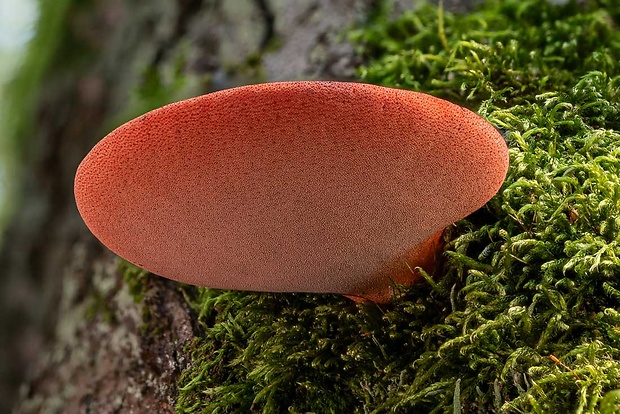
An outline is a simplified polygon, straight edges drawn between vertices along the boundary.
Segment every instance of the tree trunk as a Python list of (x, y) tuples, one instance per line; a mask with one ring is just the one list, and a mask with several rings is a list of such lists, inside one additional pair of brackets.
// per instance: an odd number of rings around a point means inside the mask
[[(0, 413), (13, 407), (17, 413), (46, 412), (173, 412), (177, 393), (176, 380), (190, 359), (184, 351), (196, 332), (195, 317), (174, 283), (162, 278), (146, 278), (142, 301), (136, 302), (118, 269), (120, 261), (90, 234), (77, 213), (73, 197), (73, 178), (77, 165), (92, 146), (110, 130), (129, 119), (155, 107), (192, 96), (249, 83), (302, 79), (353, 80), (357, 57), (343, 34), (350, 25), (364, 21), (379, 2), (371, 0), (232, 0), (203, 0), (151, 1), (97, 0), (89, 2), (72, 2), (67, 10), (62, 40), (42, 84), (35, 107), (34, 134), (28, 138), (29, 158), (20, 208), (5, 234), (6, 242), (0, 254), (0, 268), (3, 272), (0, 311), (1, 338), (8, 339), (0, 350)], [(413, 0), (396, 2), (398, 10), (412, 7)], [(145, 316), (149, 318), (149, 330), (143, 330)]]
[[(72, 189), (74, 171), (83, 156), (107, 131), (128, 118), (168, 102), (224, 88), (265, 81), (321, 78), (352, 79), (355, 64), (352, 47), (337, 37), (343, 29), (365, 15), (371, 2), (366, 0), (289, 2), (256, 0), (214, 1), (191, 0), (134, 2), (115, 0), (72, 4), (67, 12), (65, 34), (53, 65), (42, 86), (36, 110), (36, 126), (23, 205), (6, 234), (7, 241), (2, 258), (6, 286), (3, 290), (4, 325), (10, 340), (0, 362), (10, 383), (1, 391), (6, 409), (15, 397), (14, 380), (28, 380), (20, 391), (17, 412), (173, 412), (177, 377), (188, 361), (182, 349), (193, 339), (193, 315), (173, 283), (161, 278), (149, 278), (143, 301), (135, 304), (118, 270), (118, 259), (93, 238), (81, 221), (74, 205)], [(145, 314), (150, 315), (150, 326), (157, 325), (159, 334), (141, 330)]]

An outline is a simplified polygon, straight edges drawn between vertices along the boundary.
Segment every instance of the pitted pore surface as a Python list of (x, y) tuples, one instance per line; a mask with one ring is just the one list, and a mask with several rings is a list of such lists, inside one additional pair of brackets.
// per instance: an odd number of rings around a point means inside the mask
[(508, 156), (506, 145), (495, 128), (471, 111), (429, 95), (357, 83), (323, 82), (280, 82), (231, 89), (164, 106), (135, 119), (113, 131), (92, 149), (78, 169), (74, 188), (78, 207), (89, 228), (106, 246), (124, 258), (155, 273), (188, 283), (216, 288), (268, 291), (330, 292), (372, 297), (375, 291), (386, 289), (392, 279), (387, 270), (450, 224), (477, 210), (497, 192), (506, 175)]

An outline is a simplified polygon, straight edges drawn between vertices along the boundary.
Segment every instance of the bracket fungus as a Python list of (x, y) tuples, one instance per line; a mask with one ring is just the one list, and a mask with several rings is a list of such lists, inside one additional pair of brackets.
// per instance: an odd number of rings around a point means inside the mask
[(89, 229), (108, 248), (125, 259), (156, 274), (185, 283), (216, 288), (274, 292), (340, 293), (361, 300), (389, 302), (393, 284), (410, 284), (421, 277), (415, 270), (418, 266), (430, 272), (441, 247), (442, 229), (482, 207), (499, 190), (508, 169), (508, 150), (501, 134), (490, 124), (468, 109), (425, 94), (359, 83), (306, 81), (261, 84), (228, 89), (164, 106), (124, 124), (96, 144), (77, 169), (74, 192), (79, 211)]

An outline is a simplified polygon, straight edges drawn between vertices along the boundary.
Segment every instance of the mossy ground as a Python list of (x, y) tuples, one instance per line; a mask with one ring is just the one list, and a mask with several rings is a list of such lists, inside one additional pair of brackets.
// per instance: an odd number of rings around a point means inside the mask
[(194, 361), (180, 379), (177, 412), (358, 413), (404, 412), (465, 413), (477, 412), (604, 413), (620, 412), (620, 64), (620, 8), (614, 0), (582, 2), (556, 6), (543, 1), (486, 1), (478, 11), (459, 17), (427, 5), (389, 21), (387, 11), (381, 8), (366, 25), (350, 34), (367, 64), (358, 70), (362, 81), (429, 92), (471, 107), (504, 132), (510, 146), (510, 169), (502, 189), (484, 208), (450, 228), (443, 271), (437, 283), (402, 287), (402, 294), (389, 305), (358, 305), (339, 296), (300, 294), (261, 294), (183, 287), (183, 291), (197, 315), (202, 332), (189, 351)]

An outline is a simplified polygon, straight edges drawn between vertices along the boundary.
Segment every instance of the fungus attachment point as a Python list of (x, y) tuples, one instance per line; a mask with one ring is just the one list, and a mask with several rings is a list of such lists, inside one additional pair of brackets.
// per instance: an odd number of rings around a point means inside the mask
[(395, 296), (399, 285), (409, 285), (423, 278), (421, 274), (417, 268), (421, 268), (429, 274), (433, 274), (444, 244), (442, 238), (444, 231), (442, 230), (423, 242), (414, 246), (396, 257), (390, 264), (368, 280), (380, 282), (370, 286), (362, 292), (359, 292), (357, 296), (349, 295), (344, 295), (354, 301), (360, 303), (368, 302), (385, 303), (389, 301)]
[(75, 182), (76, 205), (87, 226), (100, 241), (116, 254), (154, 273), (186, 283), (216, 288), (276, 292), (338, 293), (379, 302), (389, 301), (393, 284), (409, 284), (422, 277), (414, 271), (418, 266), (430, 273), (441, 246), (441, 230), (483, 206), (500, 188), (508, 167), (508, 150), (502, 137), (493, 126), (469, 110), (425, 94), (358, 83), (326, 82), (281, 82), (230, 89), (167, 105), (118, 127), (95, 146), (78, 167)]

